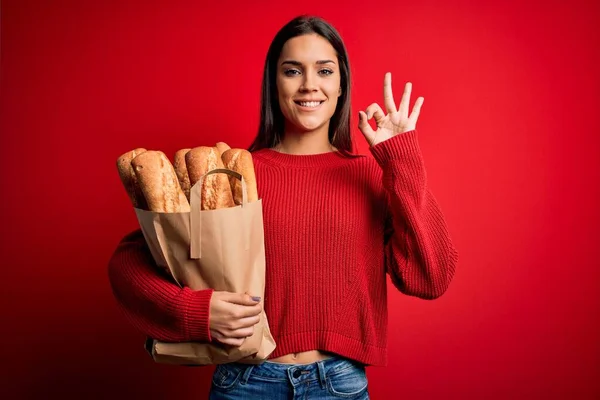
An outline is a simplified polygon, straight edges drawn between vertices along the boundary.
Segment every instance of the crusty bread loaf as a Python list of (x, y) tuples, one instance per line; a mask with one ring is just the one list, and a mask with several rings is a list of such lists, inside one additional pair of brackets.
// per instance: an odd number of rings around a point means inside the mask
[[(243, 176), (246, 183), (246, 187), (248, 195), (248, 202), (252, 202), (258, 200), (258, 191), (256, 187), (256, 177), (254, 173), (254, 164), (252, 160), (252, 155), (248, 150), (242, 149), (229, 149), (220, 156), (226, 168), (239, 173)], [(242, 182), (238, 179), (232, 176), (229, 179), (229, 180), (235, 204), (239, 205), (242, 204)]]
[[(218, 173), (208, 176), (205, 180), (201, 189), (201, 210), (212, 210), (222, 208), (226, 208), (235, 206), (227, 174)], [(211, 170), (219, 168), (224, 168), (220, 153), (216, 147), (201, 146), (191, 149), (185, 156), (186, 164), (190, 181), (190, 185), (194, 186), (202, 176)]]
[(191, 149), (187, 148), (185, 149), (181, 149), (176, 152), (174, 157), (174, 161), (173, 165), (179, 182), (182, 190), (188, 201), (190, 200), (190, 181), (185, 160), (185, 156)]
[[(226, 151), (222, 154), (222, 158), (225, 168), (238, 172), (244, 177), (247, 189), (247, 198), (248, 202), (258, 201), (257, 186), (253, 162), (251, 153), (244, 149), (231, 149)], [(230, 177), (230, 183), (235, 203), (238, 205), (242, 204), (242, 190), (241, 181), (234, 177)]]
[(224, 142), (218, 142), (217, 144), (216, 142), (216, 147), (222, 155), (225, 151), (226, 151), (230, 149), (230, 146), (228, 145)]
[(190, 208), (189, 204), (181, 188), (173, 166), (170, 161), (162, 151), (146, 151), (136, 156), (131, 162), (131, 164), (136, 174), (137, 180), (146, 200), (149, 210), (156, 212), (163, 212), (167, 213), (180, 212), (189, 212)]
[(145, 148), (137, 148), (123, 154), (118, 158), (116, 163), (119, 175), (123, 185), (134, 207), (147, 210), (148, 206), (137, 180), (134, 170), (130, 162), (138, 155), (147, 151)]

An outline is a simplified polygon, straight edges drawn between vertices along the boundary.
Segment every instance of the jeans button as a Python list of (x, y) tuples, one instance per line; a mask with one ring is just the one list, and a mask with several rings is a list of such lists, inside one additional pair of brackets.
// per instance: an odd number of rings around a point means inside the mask
[(298, 378), (300, 377), (301, 373), (302, 372), (298, 369), (296, 369), (293, 373), (293, 377), (297, 379)]

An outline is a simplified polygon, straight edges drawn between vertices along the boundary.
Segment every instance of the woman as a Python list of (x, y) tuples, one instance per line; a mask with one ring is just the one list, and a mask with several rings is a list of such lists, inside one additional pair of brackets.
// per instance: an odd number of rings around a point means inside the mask
[[(252, 150), (258, 189), (263, 202), (267, 270), (265, 300), (244, 294), (180, 288), (157, 272), (139, 229), (123, 239), (109, 263), (110, 281), (117, 301), (133, 325), (148, 336), (163, 341), (216, 341), (237, 346), (251, 334), (264, 306), (277, 347), (269, 360), (258, 366), (234, 363), (217, 366), (212, 380), (211, 399), (247, 399), (328, 398), (368, 399), (365, 366), (387, 364), (386, 271), (401, 293), (430, 300), (441, 296), (450, 284), (458, 257), (449, 237), (441, 211), (426, 185), (426, 176), (415, 129), (423, 99), (419, 97), (409, 114), (411, 85), (407, 82), (398, 110), (393, 98), (390, 73), (384, 79), (385, 111), (375, 103), (359, 113), (359, 129), (369, 143), (372, 157), (354, 154), (350, 130), (350, 70), (345, 47), (336, 30), (320, 18), (298, 17), (278, 31), (268, 51), (263, 78), (260, 126)], [(373, 118), (378, 128), (374, 130), (369, 123)]]

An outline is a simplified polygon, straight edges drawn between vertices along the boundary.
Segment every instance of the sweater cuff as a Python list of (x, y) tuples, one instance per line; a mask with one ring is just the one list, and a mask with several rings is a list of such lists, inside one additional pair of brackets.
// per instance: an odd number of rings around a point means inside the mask
[(208, 289), (195, 291), (186, 287), (184, 293), (186, 305), (184, 310), (184, 323), (185, 335), (190, 341), (197, 342), (208, 342), (212, 341), (209, 325), (210, 309), (210, 303), (214, 289)]
[(379, 165), (383, 167), (388, 162), (395, 159), (402, 159), (408, 157), (420, 157), (421, 154), (417, 138), (417, 130), (412, 130), (397, 135), (373, 146), (369, 148), (372, 154)]

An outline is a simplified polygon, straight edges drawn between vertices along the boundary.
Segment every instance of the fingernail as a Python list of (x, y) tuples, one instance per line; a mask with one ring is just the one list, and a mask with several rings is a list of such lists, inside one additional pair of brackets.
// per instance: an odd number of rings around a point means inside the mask
[(257, 301), (255, 302), (260, 302), (261, 298), (262, 297), (256, 296), (252, 296), (252, 298), (251, 296), (252, 300)]

